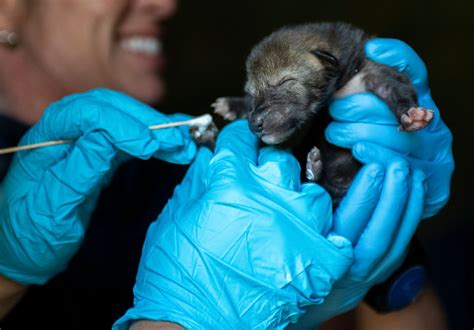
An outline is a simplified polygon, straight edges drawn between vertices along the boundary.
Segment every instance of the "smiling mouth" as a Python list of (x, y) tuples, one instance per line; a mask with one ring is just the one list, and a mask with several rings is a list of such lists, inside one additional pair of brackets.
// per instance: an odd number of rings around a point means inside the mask
[(124, 50), (138, 55), (151, 56), (159, 56), (162, 52), (162, 43), (160, 39), (154, 37), (136, 36), (124, 37), (120, 42), (120, 47)]

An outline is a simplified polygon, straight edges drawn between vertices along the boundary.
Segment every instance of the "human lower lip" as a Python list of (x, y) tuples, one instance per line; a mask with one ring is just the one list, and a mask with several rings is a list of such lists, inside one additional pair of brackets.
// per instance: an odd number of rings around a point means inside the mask
[(124, 50), (138, 55), (151, 56), (157, 56), (161, 55), (162, 51), (162, 43), (159, 39), (151, 37), (135, 36), (124, 38), (120, 41), (120, 47)]

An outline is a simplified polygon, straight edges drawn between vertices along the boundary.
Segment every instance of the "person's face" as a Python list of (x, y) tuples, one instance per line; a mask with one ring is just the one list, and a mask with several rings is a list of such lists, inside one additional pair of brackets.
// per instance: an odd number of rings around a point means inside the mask
[(163, 30), (162, 23), (175, 13), (176, 0), (31, 0), (29, 8), (20, 28), (20, 50), (51, 80), (66, 93), (80, 92), (97, 87), (107, 87), (125, 92), (145, 102), (156, 102), (162, 97), (165, 87), (162, 77), (164, 62), (161, 39)]

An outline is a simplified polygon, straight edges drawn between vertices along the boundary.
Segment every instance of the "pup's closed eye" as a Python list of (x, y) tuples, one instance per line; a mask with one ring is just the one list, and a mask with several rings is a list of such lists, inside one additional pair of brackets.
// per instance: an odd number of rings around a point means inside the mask
[(339, 66), (339, 60), (334, 55), (327, 51), (316, 49), (318, 50), (313, 50), (310, 52), (323, 62), (335, 67)]
[(286, 77), (288, 78), (283, 78), (278, 84), (278, 86), (281, 86), (289, 82), (295, 82), (297, 81), (296, 78)]

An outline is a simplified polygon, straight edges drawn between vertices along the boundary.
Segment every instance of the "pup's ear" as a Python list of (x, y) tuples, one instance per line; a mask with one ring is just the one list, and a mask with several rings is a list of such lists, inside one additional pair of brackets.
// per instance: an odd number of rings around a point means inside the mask
[(330, 65), (330, 66), (337, 67), (339, 66), (339, 62), (337, 58), (334, 55), (327, 51), (318, 49), (316, 50), (312, 50), (311, 53), (323, 62)]

